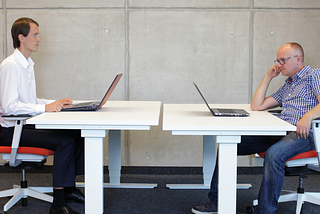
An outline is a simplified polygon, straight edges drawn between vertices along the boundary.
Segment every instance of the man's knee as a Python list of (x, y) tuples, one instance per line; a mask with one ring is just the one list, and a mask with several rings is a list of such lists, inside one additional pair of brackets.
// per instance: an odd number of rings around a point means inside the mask
[(286, 160), (285, 155), (284, 156), (283, 151), (280, 151), (271, 147), (266, 151), (264, 159), (265, 159), (264, 162), (265, 162), (264, 165), (267, 166), (273, 166), (278, 165), (283, 166), (285, 164)]
[(74, 149), (75, 143), (73, 138), (71, 137), (63, 137), (65, 138), (61, 138), (60, 141), (59, 145), (57, 149), (58, 151), (59, 149), (62, 150), (69, 149), (73, 151)]

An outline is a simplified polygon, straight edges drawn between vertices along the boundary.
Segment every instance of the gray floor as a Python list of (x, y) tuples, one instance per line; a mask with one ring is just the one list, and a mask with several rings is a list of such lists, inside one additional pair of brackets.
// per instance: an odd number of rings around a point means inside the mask
[[(202, 179), (201, 169), (197, 169), (190, 174), (186, 173), (178, 174), (180, 170), (176, 170), (171, 174), (162, 168), (160, 174), (158, 168), (146, 168), (141, 172), (135, 168), (128, 172), (124, 172), (122, 176), (122, 182), (158, 183), (158, 187), (154, 189), (104, 189), (104, 209), (106, 214), (121, 214), (125, 213), (134, 214), (154, 213), (155, 214), (180, 214), (191, 213), (191, 208), (196, 205), (200, 205), (208, 202), (207, 196), (208, 190), (171, 190), (164, 187), (168, 183), (200, 183)], [(237, 214), (244, 213), (246, 206), (251, 204), (253, 199), (257, 197), (262, 176), (258, 173), (248, 174), (251, 170), (245, 170), (245, 173), (239, 173), (238, 178), (238, 183), (251, 183), (253, 187), (248, 190), (237, 190)], [(50, 204), (33, 198), (28, 198), (28, 207), (22, 207), (20, 201), (8, 211), (8, 214), (38, 214), (49, 213)], [(46, 170), (44, 172), (36, 171), (27, 174), (27, 178), (29, 186), (50, 186), (52, 179), (51, 173)], [(5, 170), (2, 173), (0, 168), (0, 190), (11, 189), (13, 184), (19, 184), (20, 178), (20, 174)], [(309, 175), (304, 184), (306, 191), (316, 191), (320, 192), (320, 175)], [(295, 213), (295, 202), (280, 203), (277, 213), (282, 214), (287, 214)], [(298, 177), (286, 177), (284, 187), (286, 189), (295, 190), (298, 183)], [(320, 206), (315, 205), (305, 202), (302, 213), (320, 213)], [(68, 204), (80, 213), (84, 213), (84, 205), (73, 203)], [(0, 208), (8, 201), (8, 198), (0, 198)], [(76, 178), (80, 181), (84, 179), (82, 176)], [(107, 174), (104, 180), (108, 181)], [(239, 172), (242, 171), (240, 167)]]

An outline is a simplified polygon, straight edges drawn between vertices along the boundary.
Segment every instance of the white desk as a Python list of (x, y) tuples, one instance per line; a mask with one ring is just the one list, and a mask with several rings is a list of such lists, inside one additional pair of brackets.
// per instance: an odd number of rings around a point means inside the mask
[(285, 122), (278, 118), (264, 111), (251, 111), (248, 104), (232, 104), (211, 105), (211, 108), (229, 108), (244, 108), (250, 113), (250, 117), (214, 117), (204, 104), (165, 104), (163, 115), (163, 131), (172, 131), (172, 135), (203, 135), (203, 169), (204, 183), (202, 186), (210, 186), (215, 160), (215, 141), (219, 145), (219, 173), (218, 208), (219, 214), (227, 214), (236, 213), (236, 196), (237, 156), (237, 145), (241, 140), (241, 135), (285, 135), (287, 131), (295, 131), (295, 126)]
[(86, 199), (85, 206), (85, 213), (103, 213), (103, 139), (109, 131), (109, 169), (110, 183), (104, 186), (114, 187), (153, 188), (158, 184), (141, 184), (137, 185), (131, 184), (120, 184), (121, 164), (121, 130), (150, 130), (150, 126), (158, 126), (161, 105), (161, 101), (154, 101), (150, 102), (144, 101), (109, 101), (100, 110), (92, 112), (70, 112), (46, 113), (39, 115), (27, 120), (27, 124), (35, 124), (37, 129), (77, 129), (81, 130), (81, 134), (85, 139), (85, 195)]

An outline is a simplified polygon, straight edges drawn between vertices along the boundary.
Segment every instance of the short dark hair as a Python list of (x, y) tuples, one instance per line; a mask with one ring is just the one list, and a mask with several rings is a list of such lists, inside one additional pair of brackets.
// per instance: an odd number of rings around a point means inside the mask
[(304, 61), (304, 51), (301, 45), (295, 42), (289, 42), (291, 43), (287, 43), (290, 44), (291, 47), (295, 50), (300, 53), (302, 59), (301, 59), (303, 63)]
[(23, 17), (16, 20), (13, 24), (11, 29), (11, 33), (13, 41), (13, 44), (14, 48), (19, 48), (20, 46), (20, 42), (18, 36), (21, 34), (25, 37), (29, 34), (30, 30), (30, 23), (34, 23), (38, 26), (40, 25), (34, 20), (30, 18)]

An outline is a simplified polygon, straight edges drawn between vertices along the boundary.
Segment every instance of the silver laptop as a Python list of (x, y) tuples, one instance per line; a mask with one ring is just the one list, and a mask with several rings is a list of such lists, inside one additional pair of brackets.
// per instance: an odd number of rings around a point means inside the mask
[(216, 108), (210, 108), (210, 107), (206, 100), (202, 94), (200, 90), (196, 84), (196, 83), (193, 82), (197, 90), (201, 96), (206, 105), (212, 114), (212, 115), (216, 116), (220, 116), (237, 117), (245, 117), (251, 115), (248, 112), (243, 109), (234, 109)]
[(117, 74), (112, 83), (104, 96), (101, 101), (89, 102), (85, 102), (73, 104), (72, 107), (62, 108), (61, 111), (95, 111), (101, 108), (107, 101), (111, 95), (116, 86), (123, 74), (122, 73), (118, 75)]

